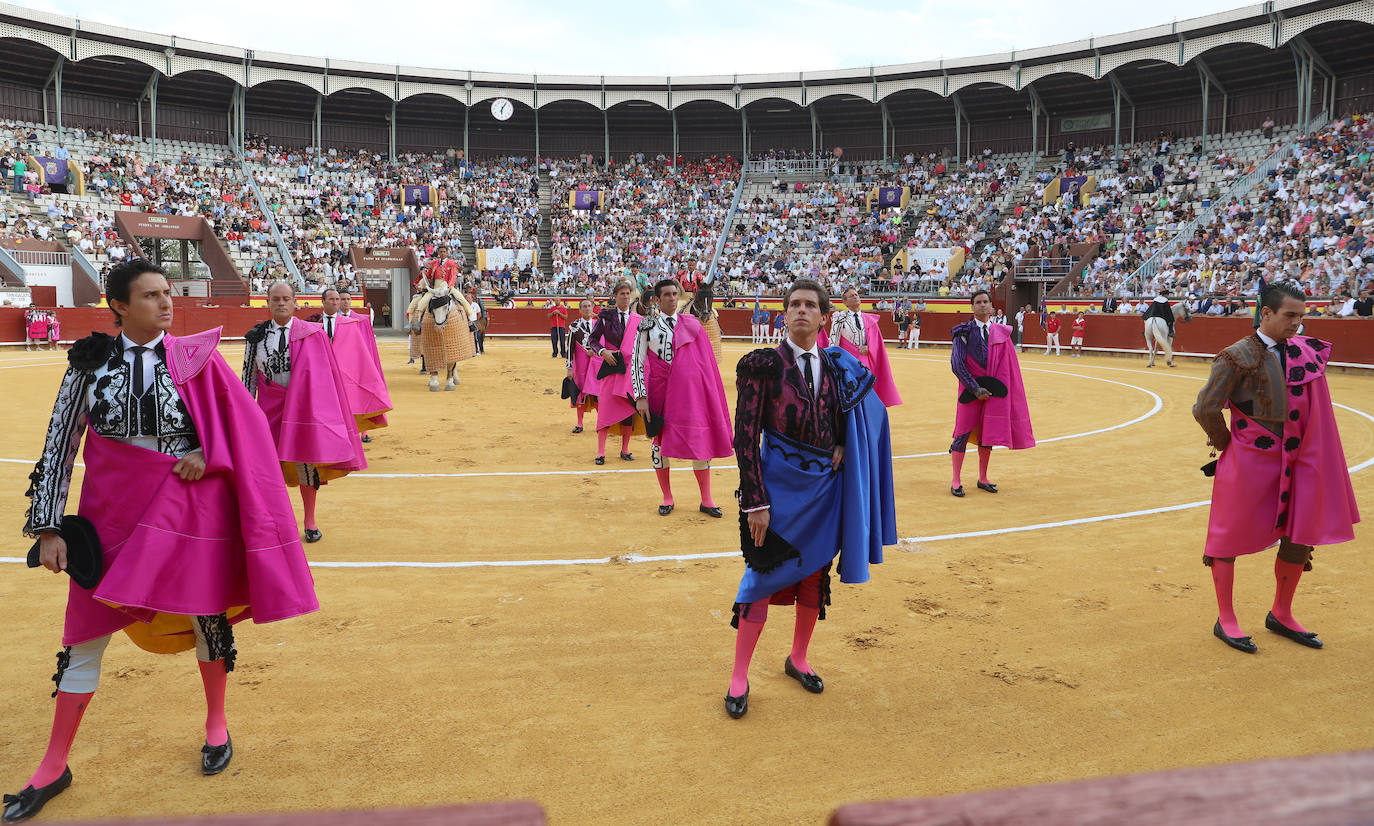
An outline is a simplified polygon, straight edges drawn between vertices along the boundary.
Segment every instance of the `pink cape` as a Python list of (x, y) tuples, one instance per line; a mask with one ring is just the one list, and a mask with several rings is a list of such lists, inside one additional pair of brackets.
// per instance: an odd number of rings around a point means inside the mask
[(188, 620), (178, 618), (226, 613), (236, 622), (250, 617), (261, 624), (318, 610), (313, 583), (266, 421), (239, 380), (216, 350), (219, 329), (185, 337), (164, 337), (168, 368), (200, 437), (207, 469), (202, 479), (187, 483), (171, 472), (176, 458), (86, 432), (85, 468), (78, 513), (94, 523), (104, 551), (105, 573), (93, 593), (70, 583), (63, 644), (72, 645), (125, 629), (141, 647), (162, 652), (185, 650), (195, 645)]
[[(867, 356), (860, 355), (858, 347), (844, 336), (839, 336), (839, 346), (853, 355), (875, 375), (874, 389), (886, 407), (901, 406), (902, 400), (897, 390), (893, 379), (885, 346), (877, 316), (870, 314), (860, 314), (864, 324), (865, 338), (869, 351)], [(829, 345), (821, 343), (822, 347)]]
[[(1290, 415), (1279, 438), (1239, 411), (1231, 407), (1231, 442), (1218, 458), (1204, 555), (1215, 557), (1232, 557), (1259, 552), (1275, 545), (1285, 534), (1298, 544), (1316, 546), (1346, 542), (1354, 538), (1353, 524), (1360, 522), (1357, 506), (1324, 372), (1330, 344), (1308, 337), (1294, 337), (1279, 346), (1289, 346), (1288, 408)], [(1300, 354), (1292, 355), (1294, 345)]]
[(1008, 447), (1012, 449), (1027, 449), (1035, 446), (1031, 420), (1015, 347), (1011, 340), (1011, 328), (1007, 325), (989, 324), (988, 366), (986, 370), (971, 357), (966, 356), (966, 365), (975, 378), (986, 375), (1001, 381), (1008, 389), (1007, 396), (956, 404), (956, 417), (953, 438), (977, 431), (977, 442), (982, 445)]
[[(630, 369), (638, 327), (642, 317), (638, 313), (631, 311), (627, 315), (626, 327), (619, 350), (626, 368), (625, 373), (609, 375), (600, 381), (597, 414), (597, 430), (604, 429), (623, 421), (637, 412), (632, 397), (632, 380)], [(599, 371), (601, 364), (597, 363), (595, 367)]]
[(825, 328), (823, 324), (818, 331), (817, 340), (817, 344), (820, 349), (825, 349), (831, 345), (827, 330)]
[(319, 324), (296, 319), (292, 324), (289, 343), (292, 371), (290, 383), (286, 388), (271, 383), (259, 372), (257, 400), (267, 419), (280, 461), (286, 463), (307, 463), (321, 466), (322, 479), (335, 478), (367, 467), (349, 403), (346, 387), (327, 336)]
[(597, 372), (604, 361), (595, 355), (590, 353), (579, 344), (569, 344), (572, 349), (572, 377), (580, 390), (576, 397), (569, 400), (570, 406), (575, 407), (586, 402), (589, 397), (597, 397), (600, 393), (600, 381), (597, 377)]
[(722, 380), (710, 343), (699, 321), (694, 316), (680, 314), (673, 335), (673, 358), (671, 363), (665, 362), (650, 350), (647, 357), (645, 383), (651, 415), (664, 417), (665, 424), (657, 439), (664, 457), (704, 461), (733, 455), (733, 432)]
[(333, 349), (344, 383), (350, 408), (359, 430), (368, 430), (387, 426), (385, 413), (393, 408), (381, 366), (380, 358), (371, 324), (362, 316), (354, 314), (348, 316), (336, 315)]

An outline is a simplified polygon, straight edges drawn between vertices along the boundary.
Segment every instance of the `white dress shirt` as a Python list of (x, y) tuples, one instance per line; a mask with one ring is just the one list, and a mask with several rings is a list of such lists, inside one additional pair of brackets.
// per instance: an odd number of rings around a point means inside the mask
[(793, 353), (799, 370), (806, 368), (807, 361), (802, 358), (802, 354), (809, 354), (813, 357), (809, 360), (812, 380), (811, 385), (819, 389), (821, 382), (821, 365), (818, 345), (814, 344), (809, 350), (804, 350), (789, 337), (785, 341)]

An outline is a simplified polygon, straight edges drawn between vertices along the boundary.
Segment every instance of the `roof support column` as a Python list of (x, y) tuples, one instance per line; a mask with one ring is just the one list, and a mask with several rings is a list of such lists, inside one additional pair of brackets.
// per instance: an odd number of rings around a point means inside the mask
[(62, 85), (65, 60), (63, 56), (59, 55), (51, 75), (55, 90), (55, 104), (56, 124), (59, 142), (63, 141), (64, 134), (63, 119), (63, 102)]
[(314, 112), (314, 126), (313, 133), (315, 153), (315, 165), (322, 168), (323, 164), (322, 149), (322, 108), (323, 94), (318, 92)]
[(1114, 73), (1109, 73), (1108, 77), (1112, 87), (1114, 106), (1114, 135), (1115, 143), (1114, 158), (1119, 160), (1120, 154), (1121, 101), (1123, 100), (1130, 106), (1132, 118), (1132, 128), (1128, 143), (1134, 141), (1135, 104), (1124, 86)]

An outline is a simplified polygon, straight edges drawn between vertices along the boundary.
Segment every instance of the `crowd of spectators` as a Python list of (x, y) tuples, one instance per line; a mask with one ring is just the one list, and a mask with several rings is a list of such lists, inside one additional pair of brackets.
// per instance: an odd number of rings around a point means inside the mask
[(1310, 296), (1357, 295), (1374, 277), (1374, 213), (1370, 209), (1374, 179), (1369, 162), (1374, 149), (1374, 125), (1368, 115), (1340, 118), (1313, 135), (1299, 138), (1292, 153), (1248, 195), (1229, 199), (1205, 213), (1196, 202), (1179, 211), (1163, 230), (1141, 240), (1162, 242), (1199, 213), (1203, 217), (1192, 240), (1162, 262), (1153, 277), (1133, 280), (1130, 275), (1152, 248), (1144, 242), (1132, 257), (1111, 253), (1094, 262), (1083, 283), (1096, 294), (1142, 295), (1169, 288), (1177, 295), (1212, 298), (1218, 303), (1235, 302), (1238, 296), (1254, 296), (1261, 276), (1270, 282), (1281, 278), (1299, 281)]
[[(696, 161), (631, 153), (621, 163), (599, 167), (586, 162), (550, 161), (551, 199), (552, 283), (560, 288), (609, 290), (621, 278), (632, 278), (644, 283), (672, 275), (691, 288), (705, 276), (735, 196), (740, 173), (738, 160), (732, 157), (712, 157)], [(574, 190), (601, 191), (604, 202), (599, 209), (573, 209), (568, 202)]]

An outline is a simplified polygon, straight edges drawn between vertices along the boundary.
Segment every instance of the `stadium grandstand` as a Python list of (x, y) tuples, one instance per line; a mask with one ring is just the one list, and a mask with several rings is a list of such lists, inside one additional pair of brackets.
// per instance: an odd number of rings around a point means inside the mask
[[(1017, 52), (851, 70), (679, 77), (525, 76), (310, 58), (173, 38), (0, 5), (8, 59), (0, 70), (0, 113), (7, 192), (0, 206), (7, 286), (18, 289), (28, 268), (71, 260), (74, 300), (92, 300), (107, 266), (142, 250), (177, 266), (184, 295), (241, 296), (285, 276), (309, 293), (333, 285), (363, 290), (362, 257), (376, 249), (409, 248), (422, 264), (444, 246), (485, 292), (519, 294), (603, 292), (618, 277), (716, 278), (727, 296), (774, 295), (802, 274), (867, 292), (955, 296), (994, 286), (1016, 306), (1058, 298), (1136, 297), (1166, 285), (1204, 296), (1244, 293), (1264, 271), (1300, 278), (1314, 296), (1356, 296), (1371, 274), (1363, 259), (1369, 129), (1360, 113), (1374, 108), (1374, 71), (1363, 47), (1372, 16), (1365, 3), (1297, 2), (1258, 5), (1147, 29)], [(177, 228), (145, 251), (122, 215), (171, 216)]]

